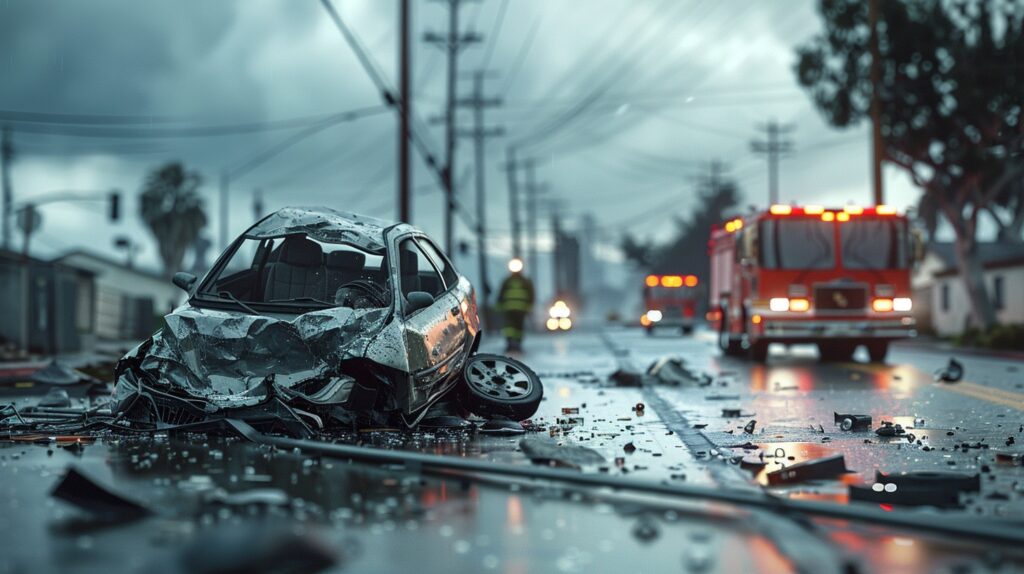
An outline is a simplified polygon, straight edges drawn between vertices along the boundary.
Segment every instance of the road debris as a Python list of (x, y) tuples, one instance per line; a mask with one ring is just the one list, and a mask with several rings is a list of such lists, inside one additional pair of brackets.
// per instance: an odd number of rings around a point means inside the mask
[(643, 375), (640, 373), (635, 371), (623, 369), (620, 368), (609, 375), (609, 380), (619, 387), (640, 387), (643, 383)]
[(51, 496), (84, 510), (105, 521), (122, 522), (141, 518), (153, 512), (140, 503), (113, 491), (103, 486), (71, 466), (52, 491)]
[(769, 485), (774, 486), (792, 484), (815, 480), (832, 479), (851, 472), (845, 465), (845, 458), (841, 453), (829, 457), (797, 463), (779, 470), (769, 472), (766, 476)]
[(525, 438), (519, 441), (519, 446), (522, 451), (533, 463), (552, 466), (559, 466), (580, 469), (584, 467), (605, 464), (605, 459), (601, 454), (594, 450), (583, 446), (571, 444), (560, 444), (554, 440), (542, 438)]
[(652, 363), (647, 370), (647, 374), (651, 379), (660, 384), (676, 386), (698, 383), (702, 380), (685, 366), (685, 361), (678, 357), (662, 357)]
[(856, 414), (842, 414), (834, 412), (834, 416), (835, 424), (840, 427), (843, 431), (857, 431), (870, 429), (872, 422), (872, 418), (870, 415)]
[(58, 386), (68, 386), (82, 384), (87, 384), (91, 385), (101, 383), (97, 379), (59, 362), (55, 358), (46, 366), (34, 372), (30, 378), (32, 381), (40, 384)]
[(964, 374), (964, 368), (962, 364), (954, 358), (950, 358), (946, 367), (935, 372), (935, 380), (945, 382), (952, 383), (959, 382), (962, 378)]
[(882, 426), (875, 430), (876, 435), (883, 437), (892, 437), (905, 435), (906, 430), (899, 424), (895, 424), (890, 421), (881, 421)]
[(959, 507), (963, 505), (960, 497), (960, 493), (974, 493), (980, 491), (980, 475), (949, 472), (920, 471), (896, 474), (886, 474), (876, 471), (874, 484), (868, 486), (850, 485), (849, 490), (850, 500), (884, 504), (908, 506), (933, 506), (943, 508)]
[(750, 420), (744, 427), (744, 432), (747, 434), (753, 434), (755, 430), (756, 422), (758, 421), (754, 420)]

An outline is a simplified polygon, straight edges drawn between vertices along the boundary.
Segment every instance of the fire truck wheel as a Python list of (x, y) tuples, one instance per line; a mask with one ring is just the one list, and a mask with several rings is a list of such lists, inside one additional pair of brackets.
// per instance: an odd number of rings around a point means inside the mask
[(818, 345), (820, 360), (829, 362), (841, 362), (850, 360), (856, 348), (853, 344), (842, 342), (833, 342), (829, 343), (819, 343)]
[(652, 336), (654, 331), (653, 327), (644, 327), (645, 335), (648, 336)]
[(767, 342), (761, 341), (752, 344), (749, 348), (750, 359), (758, 363), (763, 363), (767, 361), (769, 346)]
[(738, 357), (742, 355), (742, 346), (740, 341), (732, 338), (726, 332), (721, 332), (719, 336), (719, 347), (723, 354), (723, 355), (733, 357)]
[(871, 362), (878, 363), (884, 363), (886, 359), (889, 347), (888, 342), (884, 341), (876, 342), (867, 343), (866, 345), (869, 356)]

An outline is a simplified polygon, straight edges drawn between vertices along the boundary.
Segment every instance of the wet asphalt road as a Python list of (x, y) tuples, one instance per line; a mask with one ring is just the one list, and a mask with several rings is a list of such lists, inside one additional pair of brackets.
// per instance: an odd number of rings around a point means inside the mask
[[(313, 571), (318, 557), (338, 572), (830, 572), (849, 564), (876, 572), (1013, 572), (1024, 567), (1020, 550), (830, 521), (818, 521), (810, 532), (779, 516), (716, 504), (658, 500), (612, 492), (581, 492), (498, 478), (441, 477), (284, 452), (221, 437), (103, 437), (81, 448), (0, 442), (0, 572), (76, 571), (174, 572), (211, 571), (220, 563), (252, 571), (283, 563), (297, 567), (277, 571)], [(887, 365), (818, 362), (812, 350), (773, 354), (767, 367), (719, 357), (709, 334), (645, 336), (636, 329), (532, 336), (523, 358), (544, 378), (546, 398), (534, 422), (543, 437), (596, 450), (606, 461), (583, 471), (721, 488), (758, 489), (768, 472), (801, 461), (841, 453), (850, 472), (841, 478), (770, 489), (776, 495), (847, 503), (847, 485), (874, 482), (874, 471), (949, 470), (982, 474), (982, 492), (968, 497), (964, 510), (928, 515), (942, 521), (972, 515), (1024, 518), (1024, 469), (996, 462), (996, 452), (1021, 452), (1024, 393), (1015, 361), (964, 356), (965, 380), (952, 385), (933, 382), (931, 372), (945, 364), (949, 355), (909, 346), (895, 349)], [(415, 433), (377, 432), (349, 438), (363, 444), (527, 465), (517, 438), (432, 431)], [(70, 465), (150, 507), (155, 515), (135, 520), (101, 521), (47, 495)], [(621, 367), (641, 368), (666, 355), (680, 356), (697, 379), (677, 385), (614, 386), (607, 376)], [(833, 411), (872, 415), (874, 429), (883, 419), (903, 424), (916, 438), (879, 439), (873, 432), (843, 432), (833, 424)], [(746, 468), (727, 460), (759, 451), (729, 448), (747, 443), (764, 453), (764, 469)], [(224, 500), (229, 493), (248, 493), (250, 500)], [(741, 417), (722, 417), (723, 409), (739, 409)], [(481, 350), (501, 350), (493, 338)], [(756, 420), (753, 434), (743, 432), (750, 420)]]

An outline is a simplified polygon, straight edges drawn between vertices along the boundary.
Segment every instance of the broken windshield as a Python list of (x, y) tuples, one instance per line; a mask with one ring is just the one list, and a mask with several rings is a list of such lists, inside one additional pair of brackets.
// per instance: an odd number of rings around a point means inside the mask
[(223, 300), (239, 308), (264, 304), (309, 308), (342, 307), (361, 308), (384, 307), (391, 301), (383, 255), (369, 252), (355, 245), (317, 241), (303, 234), (263, 239), (247, 238), (236, 244), (227, 261), (207, 278), (198, 294), (205, 300)]

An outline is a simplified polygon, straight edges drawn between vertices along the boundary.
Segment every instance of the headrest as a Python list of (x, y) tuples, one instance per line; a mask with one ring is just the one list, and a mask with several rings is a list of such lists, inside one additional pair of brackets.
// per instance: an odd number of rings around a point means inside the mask
[(364, 266), (366, 258), (365, 254), (357, 251), (339, 250), (327, 254), (326, 264), (328, 268), (349, 270), (354, 271), (361, 271)]
[(415, 251), (407, 250), (402, 250), (400, 253), (400, 265), (401, 273), (405, 275), (412, 275), (418, 273), (418, 255)]
[(310, 267), (319, 266), (323, 264), (323, 254), (319, 244), (305, 237), (287, 237), (281, 247), (281, 252), (278, 260), (279, 262), (297, 266)]

